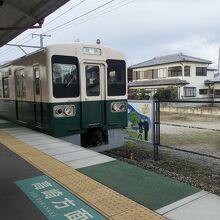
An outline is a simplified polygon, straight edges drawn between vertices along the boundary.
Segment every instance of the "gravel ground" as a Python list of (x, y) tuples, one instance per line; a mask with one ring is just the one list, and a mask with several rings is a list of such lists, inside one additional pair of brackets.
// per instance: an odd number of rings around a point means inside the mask
[(203, 167), (205, 167), (211, 170), (214, 176), (215, 175), (219, 175), (220, 178), (220, 159), (216, 159), (208, 157), (206, 157), (194, 154), (178, 151), (173, 150), (160, 147), (160, 151), (164, 151), (167, 152), (173, 156), (174, 156), (181, 159), (192, 161)]

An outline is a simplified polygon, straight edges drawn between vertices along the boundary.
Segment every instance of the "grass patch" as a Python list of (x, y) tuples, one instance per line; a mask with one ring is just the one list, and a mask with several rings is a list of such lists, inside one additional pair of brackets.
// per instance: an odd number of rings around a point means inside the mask
[(165, 111), (161, 111), (160, 114), (161, 123), (163, 121), (171, 121), (175, 120), (180, 121), (197, 122), (199, 121), (206, 122), (213, 122), (217, 120), (219, 120), (220, 122), (220, 115), (203, 115), (199, 114), (185, 113), (169, 112)]
[[(198, 148), (210, 148), (210, 150), (214, 148), (217, 150), (220, 150), (220, 144), (219, 146), (220, 140), (220, 132), (216, 131), (205, 131), (192, 129), (188, 128), (187, 130), (184, 128), (174, 128), (176, 127), (172, 128), (178, 130), (181, 132), (175, 133), (161, 133), (161, 144), (170, 145), (180, 146), (184, 146), (188, 145), (189, 147), (191, 146)], [(193, 149), (188, 149), (191, 150), (195, 150)]]

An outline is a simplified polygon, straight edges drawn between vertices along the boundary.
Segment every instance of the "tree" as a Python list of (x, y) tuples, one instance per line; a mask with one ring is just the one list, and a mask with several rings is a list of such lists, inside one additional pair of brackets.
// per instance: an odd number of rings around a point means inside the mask
[(132, 124), (130, 125), (134, 126), (138, 124), (140, 120), (140, 118), (138, 114), (136, 113), (138, 112), (133, 111), (133, 113), (132, 111), (128, 117), (129, 121), (131, 121)]
[(178, 91), (177, 87), (166, 87), (168, 88), (163, 88), (157, 89), (157, 93), (154, 94), (154, 98), (160, 100), (167, 100), (169, 101), (178, 99)]

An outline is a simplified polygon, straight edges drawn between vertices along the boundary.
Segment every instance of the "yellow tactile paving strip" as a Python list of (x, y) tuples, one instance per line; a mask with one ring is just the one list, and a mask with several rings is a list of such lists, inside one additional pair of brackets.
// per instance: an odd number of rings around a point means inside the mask
[(27, 161), (35, 167), (60, 184), (96, 210), (106, 217), (107, 219), (116, 220), (152, 220), (165, 219), (165, 218), (152, 211), (137, 203), (116, 192), (96, 181), (79, 172), (59, 161), (47, 155), (27, 144), (4, 132), (0, 131), (0, 142), (7, 147), (12, 151)]

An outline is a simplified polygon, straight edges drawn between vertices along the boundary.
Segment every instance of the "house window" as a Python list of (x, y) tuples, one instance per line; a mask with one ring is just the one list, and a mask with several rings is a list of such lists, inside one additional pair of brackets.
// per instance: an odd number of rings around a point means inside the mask
[(199, 89), (199, 94), (202, 95), (207, 95), (208, 93), (208, 89)]
[(173, 67), (169, 67), (168, 70), (168, 77), (175, 77), (182, 76), (182, 67), (180, 66), (177, 66)]
[(184, 76), (190, 76), (190, 66), (184, 66)]
[(140, 80), (141, 75), (141, 71), (134, 71), (134, 79), (138, 80), (139, 78)]
[(196, 67), (196, 76), (207, 76), (207, 67)]
[(7, 77), (2, 79), (3, 87), (3, 97), (5, 98), (9, 98), (9, 78)]
[(158, 69), (158, 78), (166, 78), (167, 76), (166, 72), (167, 74), (167, 69), (165, 68), (162, 68)]
[(152, 79), (152, 70), (147, 70), (145, 71), (144, 72), (144, 79)]
[(195, 97), (196, 95), (196, 87), (185, 87), (184, 90), (184, 96), (187, 97)]
[(141, 79), (141, 71), (137, 71), (137, 79)]
[(157, 79), (158, 77), (158, 69), (152, 69), (152, 73), (153, 79)]
[(136, 80), (136, 71), (133, 71), (132, 74), (132, 80)]
[(215, 96), (220, 96), (220, 89), (215, 89), (214, 92), (215, 92)]

